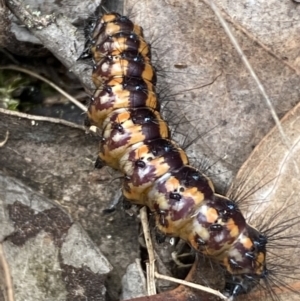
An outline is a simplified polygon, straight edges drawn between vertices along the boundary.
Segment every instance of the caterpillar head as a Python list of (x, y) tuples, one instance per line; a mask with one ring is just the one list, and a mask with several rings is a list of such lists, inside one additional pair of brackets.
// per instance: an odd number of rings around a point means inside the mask
[(268, 274), (266, 267), (266, 250), (267, 238), (257, 230), (247, 224), (236, 203), (225, 197), (216, 194), (206, 204), (200, 207), (198, 212), (193, 218), (192, 228), (188, 230), (192, 232), (188, 240), (193, 247), (201, 253), (209, 257), (214, 261), (218, 262), (226, 269), (226, 291), (233, 297), (250, 291), (259, 283), (260, 279), (266, 278)]
[(95, 20), (96, 19), (91, 19), (87, 25), (85, 29), (85, 33), (86, 41), (84, 49), (82, 53), (78, 59), (86, 59), (95, 58), (95, 52), (97, 51), (97, 47), (101, 44), (101, 42), (115, 34), (120, 33), (133, 33), (139, 36), (143, 37), (143, 31), (140, 26), (136, 25), (125, 16), (119, 15), (121, 14), (114, 12), (110, 12), (112, 13), (105, 14)]
[(223, 265), (226, 269), (226, 291), (233, 297), (250, 292), (260, 281), (261, 279), (265, 279), (268, 275), (268, 271), (266, 265), (266, 250), (267, 238), (257, 230), (247, 224), (245, 229), (234, 243), (228, 252), (227, 256), (224, 258)]

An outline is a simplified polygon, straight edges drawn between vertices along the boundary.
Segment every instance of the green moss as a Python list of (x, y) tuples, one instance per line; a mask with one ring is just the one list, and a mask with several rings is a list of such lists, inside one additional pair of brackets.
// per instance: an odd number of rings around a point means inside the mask
[(22, 89), (27, 86), (30, 82), (30, 81), (27, 77), (17, 73), (13, 71), (5, 70), (0, 70), (0, 107), (3, 108), (11, 110), (17, 110), (18, 104), (19, 106), (19, 101), (15, 95), (17, 95), (18, 90)]

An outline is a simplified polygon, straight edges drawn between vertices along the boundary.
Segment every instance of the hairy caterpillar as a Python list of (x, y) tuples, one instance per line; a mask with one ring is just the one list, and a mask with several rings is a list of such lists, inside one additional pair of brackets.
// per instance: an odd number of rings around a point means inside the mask
[(105, 15), (99, 19), (93, 32), (90, 51), (95, 62), (93, 81), (98, 88), (89, 107), (89, 117), (92, 123), (101, 129), (103, 138), (97, 166), (101, 166), (104, 163), (124, 173), (123, 195), (133, 203), (148, 206), (155, 214), (158, 228), (164, 233), (179, 237), (187, 241), (195, 249), (223, 265), (231, 277), (227, 284), (232, 296), (250, 291), (259, 281), (267, 276), (266, 257), (267, 238), (247, 224), (237, 205), (227, 198), (216, 194), (210, 180), (194, 168), (188, 165), (188, 157), (171, 139), (168, 126), (161, 116), (159, 110), (159, 104), (155, 91), (156, 76), (155, 71), (150, 62), (150, 49), (144, 41), (141, 29), (123, 16), (114, 13)]

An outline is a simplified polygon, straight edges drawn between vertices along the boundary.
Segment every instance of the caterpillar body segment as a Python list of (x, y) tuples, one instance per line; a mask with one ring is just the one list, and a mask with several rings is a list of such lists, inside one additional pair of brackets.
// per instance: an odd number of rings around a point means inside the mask
[(117, 13), (111, 13), (102, 16), (95, 24), (91, 37), (91, 44), (90, 51), (93, 58), (97, 58), (97, 46), (101, 45), (102, 42), (109, 38), (119, 34), (132, 34), (138, 37), (143, 38), (143, 29), (139, 26), (135, 24), (126, 17), (121, 15)]
[(147, 107), (159, 111), (160, 106), (155, 89), (155, 86), (151, 83), (140, 78), (118, 77), (107, 81), (100, 87), (95, 92), (88, 109), (88, 116), (92, 124), (102, 129), (103, 120), (113, 111), (122, 108), (132, 108)]
[(106, 81), (111, 79), (126, 76), (132, 78), (142, 78), (143, 80), (152, 82), (154, 85), (156, 82), (156, 75), (152, 65), (139, 56), (134, 53), (127, 52), (126, 54), (115, 56), (109, 56), (105, 58), (100, 61), (95, 65), (92, 77), (93, 81), (96, 86), (100, 85)]
[(184, 164), (188, 164), (188, 159), (184, 151), (176, 146), (172, 140), (159, 138), (157, 139), (145, 141), (131, 147), (120, 160), (120, 171), (125, 175), (124, 180), (124, 185), (123, 194), (125, 198), (137, 204), (143, 205), (147, 205), (148, 198), (148, 191), (153, 187), (153, 183), (168, 172), (181, 168)]
[(148, 45), (142, 36), (140, 36), (132, 32), (128, 33), (124, 32), (118, 32), (114, 34), (107, 36), (107, 38), (103, 40), (93, 48), (90, 50), (93, 54), (93, 58), (95, 62), (99, 62), (108, 55), (114, 56), (118, 56), (124, 52), (127, 52), (142, 56), (146, 60), (150, 60), (151, 55), (149, 46)]
[(118, 109), (109, 114), (103, 123), (103, 130), (102, 137), (103, 141), (101, 144), (101, 151), (99, 155), (102, 161), (104, 161), (110, 166), (118, 170), (121, 157), (126, 153), (129, 147), (135, 144), (146, 140), (150, 140), (158, 138), (169, 138), (170, 134), (169, 129), (165, 121), (161, 117), (161, 116), (157, 111), (147, 108), (137, 108), (135, 109)]
[[(90, 23), (86, 31), (86, 39), (85, 48), (79, 58), (80, 59), (87, 59), (92, 58), (94, 62), (98, 62), (102, 58), (106, 56), (102, 54), (109, 50), (109, 45), (103, 47), (103, 43), (107, 42), (107, 39), (113, 39), (113, 37), (118, 38), (118, 35), (134, 35), (139, 38), (143, 39), (143, 30), (140, 26), (136, 25), (128, 19), (128, 18), (117, 13), (111, 13), (104, 15)], [(145, 53), (149, 53), (150, 57), (150, 51)]]

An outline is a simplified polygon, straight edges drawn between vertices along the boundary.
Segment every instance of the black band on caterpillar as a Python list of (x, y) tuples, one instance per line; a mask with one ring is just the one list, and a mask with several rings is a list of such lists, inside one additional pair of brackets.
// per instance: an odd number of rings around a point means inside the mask
[(215, 193), (212, 182), (202, 173), (190, 166), (186, 153), (171, 140), (169, 127), (160, 114), (160, 107), (155, 90), (156, 80), (156, 72), (150, 61), (150, 47), (144, 40), (142, 28), (136, 25), (127, 18), (116, 13), (102, 15), (93, 26), (93, 31), (86, 46), (84, 57), (92, 57), (95, 63), (92, 78), (97, 88), (88, 109), (88, 115), (90, 122), (102, 130), (102, 142), (100, 146), (99, 161), (121, 171), (124, 175), (123, 194), (126, 199), (136, 204), (148, 206), (155, 215), (157, 226), (163, 233), (179, 237), (186, 241), (197, 251), (218, 262), (226, 269), (228, 277), (226, 287), (232, 296), (250, 291), (267, 274), (266, 263), (266, 238), (247, 224), (237, 205), (227, 198)]
[(106, 116), (114, 110), (121, 108), (132, 108), (147, 107), (158, 111), (161, 108), (157, 98), (154, 86), (151, 82), (144, 81), (140, 78), (120, 77), (122, 78), (114, 78), (104, 83), (101, 88), (97, 89), (91, 101), (91, 103), (88, 109), (88, 115), (93, 123), (100, 128), (102, 127), (102, 123)]
[(108, 51), (109, 47), (108, 45), (104, 46), (101, 44), (108, 40), (106, 39), (118, 38), (118, 35), (131, 34), (143, 39), (143, 32), (142, 28), (136, 25), (128, 19), (128, 18), (117, 13), (110, 13), (103, 16), (90, 24), (86, 35), (86, 41), (85, 48), (79, 59), (85, 59), (92, 58), (96, 62), (106, 55), (105, 53)]

